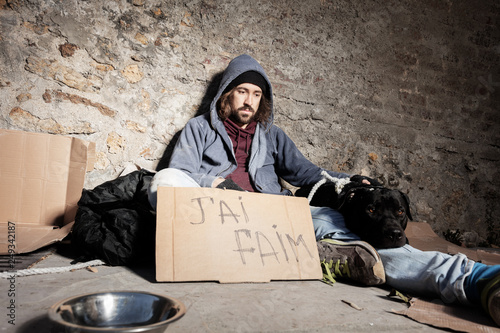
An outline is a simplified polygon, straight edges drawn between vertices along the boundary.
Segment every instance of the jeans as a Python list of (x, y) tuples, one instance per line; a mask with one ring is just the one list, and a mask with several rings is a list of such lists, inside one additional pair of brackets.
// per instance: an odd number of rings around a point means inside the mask
[[(400, 291), (420, 296), (439, 297), (446, 303), (459, 302), (465, 304), (470, 304), (466, 297), (464, 287), (465, 278), (470, 275), (474, 262), (461, 253), (453, 256), (435, 251), (421, 251), (408, 245), (399, 248), (387, 249), (377, 249), (384, 265), (386, 276), (386, 284)], [(316, 207), (310, 206), (315, 233), (317, 241), (327, 234), (333, 234), (332, 238), (345, 241), (354, 240), (359, 240), (359, 237), (347, 229), (342, 215), (336, 210), (326, 207)], [(160, 171), (155, 175), (148, 192), (149, 200), (152, 206), (156, 209), (156, 192), (158, 186), (189, 187), (200, 187), (197, 183), (185, 173), (179, 170), (168, 168)]]
[[(377, 249), (383, 263), (386, 275), (386, 283), (397, 290), (421, 296), (440, 297), (445, 303), (459, 302), (465, 304), (470, 304), (466, 297), (464, 287), (465, 278), (471, 273), (474, 262), (461, 253), (453, 256), (435, 251), (422, 251), (408, 245), (399, 248), (385, 249)], [(359, 237), (347, 229), (342, 215), (337, 211), (327, 207), (310, 207), (317, 241), (325, 235), (333, 233), (331, 238), (344, 241), (359, 240)]]

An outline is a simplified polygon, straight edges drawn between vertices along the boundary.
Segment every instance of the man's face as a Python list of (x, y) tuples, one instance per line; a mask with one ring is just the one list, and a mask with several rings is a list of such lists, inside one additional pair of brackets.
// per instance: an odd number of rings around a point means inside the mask
[(259, 107), (262, 94), (262, 90), (256, 85), (249, 83), (244, 83), (237, 86), (234, 91), (230, 98), (230, 103), (232, 112), (229, 118), (241, 127), (244, 128), (253, 120), (257, 111)]

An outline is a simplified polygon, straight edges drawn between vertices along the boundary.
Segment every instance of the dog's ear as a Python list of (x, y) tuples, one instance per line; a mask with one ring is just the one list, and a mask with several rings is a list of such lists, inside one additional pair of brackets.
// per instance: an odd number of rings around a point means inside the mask
[(409, 198), (406, 194), (401, 191), (399, 191), (401, 194), (404, 200), (406, 214), (411, 221), (413, 221), (413, 219), (410, 210), (410, 202)]

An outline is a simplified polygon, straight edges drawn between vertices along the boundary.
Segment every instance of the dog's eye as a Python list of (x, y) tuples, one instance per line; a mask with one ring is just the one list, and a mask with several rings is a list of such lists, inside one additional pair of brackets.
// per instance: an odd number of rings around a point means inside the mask
[(400, 208), (397, 213), (398, 213), (399, 216), (402, 216), (405, 212), (403, 208)]
[(374, 213), (376, 209), (375, 210), (375, 206), (371, 205), (367, 207), (367, 211), (372, 214)]

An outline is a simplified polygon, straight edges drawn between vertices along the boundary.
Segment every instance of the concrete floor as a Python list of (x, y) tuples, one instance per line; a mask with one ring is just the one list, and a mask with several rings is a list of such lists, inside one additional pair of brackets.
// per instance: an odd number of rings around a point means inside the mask
[[(419, 323), (392, 312), (406, 309), (407, 305), (397, 300), (387, 297), (389, 290), (377, 287), (363, 287), (337, 282), (333, 287), (319, 281), (281, 281), (258, 284), (222, 284), (214, 282), (186, 283), (158, 283), (154, 281), (154, 268), (131, 269), (126, 267), (97, 266), (97, 273), (84, 269), (69, 272), (17, 277), (15, 283), (15, 301), (17, 305), (15, 315), (15, 326), (9, 324), (5, 315), (0, 316), (0, 332), (41, 333), (54, 332), (53, 327), (46, 314), (49, 307), (60, 300), (79, 294), (102, 291), (123, 290), (150, 291), (175, 297), (185, 304), (187, 311), (184, 317), (168, 326), (167, 332), (383, 332), (387, 331), (402, 332), (437, 332), (442, 330)], [(32, 268), (39, 268), (69, 266), (72, 259), (55, 251)], [(10, 299), (7, 295), (9, 284), (8, 279), (0, 279), (3, 313)], [(348, 305), (344, 301), (351, 302), (363, 309), (359, 310)]]

